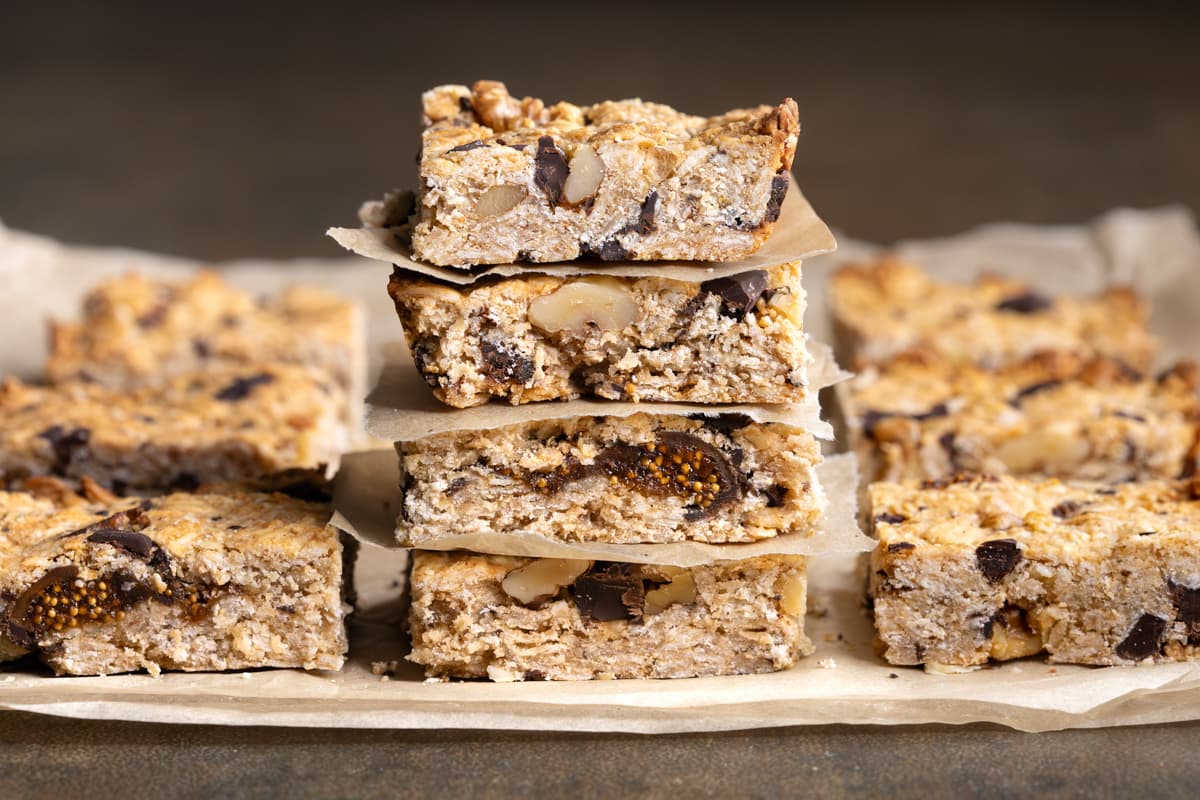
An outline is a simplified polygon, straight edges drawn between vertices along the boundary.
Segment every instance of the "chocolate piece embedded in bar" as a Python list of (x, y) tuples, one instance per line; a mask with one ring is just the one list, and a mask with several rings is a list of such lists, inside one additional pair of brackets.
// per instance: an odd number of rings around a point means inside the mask
[(6, 421), (0, 428), (0, 484), (33, 476), (52, 475), (74, 479), (87, 476), (114, 490), (164, 490), (213, 481), (257, 479), (292, 469), (318, 470), (337, 463), (349, 437), (341, 415), (346, 405), (343, 392), (326, 373), (299, 366), (255, 365), (174, 377), (159, 385), (121, 392), (92, 383), (72, 382), (49, 387), (34, 387), (10, 378), (0, 384), (0, 410)]
[(1152, 368), (1159, 342), (1146, 330), (1147, 308), (1138, 296), (1127, 288), (1111, 288), (1093, 297), (1043, 297), (1020, 281), (985, 274), (972, 284), (948, 284), (935, 281), (914, 264), (887, 257), (874, 264), (842, 267), (831, 279), (830, 295), (839, 363), (858, 369), (885, 362), (912, 347), (934, 352), (953, 363), (1000, 367), (1022, 360), (1041, 350), (1109, 356), (1143, 373)]
[[(786, 669), (813, 650), (803, 629), (806, 587), (804, 558), (789, 556), (769, 556), (688, 568), (598, 562), (581, 574), (575, 562), (456, 553), (440, 554), (417, 550), (412, 556), (410, 624), (413, 646), (409, 659), (424, 666), (428, 676), (514, 680), (582, 680), (598, 678), (668, 678), (765, 672)], [(549, 576), (540, 588), (524, 584), (516, 597), (507, 590), (515, 574), (536, 572)], [(577, 575), (563, 586), (563, 576)]]
[(500, 397), (514, 404), (591, 395), (608, 399), (700, 403), (798, 403), (808, 396), (806, 365), (809, 360), (802, 324), (805, 296), (800, 285), (799, 262), (701, 283), (655, 278), (531, 276), (479, 282), (468, 287), (452, 287), (397, 269), (388, 285), (418, 368), (439, 399), (452, 406), (467, 408)]
[(877, 633), (890, 663), (967, 666), (1043, 653), (1054, 663), (1124, 664), (1142, 661), (1178, 661), (1200, 659), (1200, 633), (1197, 628), (1200, 585), (1200, 502), (1190, 481), (1148, 481), (1112, 485), (1004, 478), (963, 478), (923, 486), (913, 483), (875, 483), (869, 489), (877, 546), (872, 555), (870, 585)]
[(514, 99), (501, 82), (479, 81), (472, 87), (449, 85), (436, 88), (423, 95), (425, 128), (420, 159), (420, 195), (412, 242), (416, 257), (434, 264), (455, 266), (564, 261), (589, 256), (605, 260), (681, 260), (734, 261), (753, 253), (769, 236), (784, 199), (799, 130), (796, 104), (789, 98), (778, 105), (739, 110), (707, 119), (641, 100), (610, 101), (584, 107), (561, 103), (548, 107), (539, 99)]
[(328, 526), (329, 506), (301, 502), (281, 495), (228, 490), (197, 494), (171, 494), (143, 501), (133, 498), (98, 503), (65, 494), (55, 499), (23, 493), (0, 493), (0, 660), (32, 652), (59, 674), (88, 675), (135, 671), (244, 669), (267, 666), (338, 669), (347, 649), (342, 593), (343, 548), (338, 531)]
[(405, 497), (396, 535), (402, 545), (438, 549), (437, 542), (456, 536), (525, 533), (568, 542), (654, 543), (688, 541), (720, 543), (753, 541), (789, 533), (812, 534), (827, 503), (814, 472), (821, 459), (818, 443), (807, 431), (784, 424), (737, 421), (735, 425), (674, 415), (638, 413), (629, 417), (582, 417), (511, 425), (492, 430), (449, 432), (398, 444)]

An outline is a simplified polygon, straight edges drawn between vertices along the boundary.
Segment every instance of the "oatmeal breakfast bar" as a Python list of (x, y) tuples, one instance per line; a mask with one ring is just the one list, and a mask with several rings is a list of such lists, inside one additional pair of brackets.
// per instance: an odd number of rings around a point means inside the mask
[(322, 469), (336, 464), (349, 439), (341, 413), (345, 406), (344, 392), (325, 374), (304, 367), (255, 365), (174, 377), (160, 385), (120, 392), (92, 383), (75, 381), (48, 387), (31, 386), (9, 377), (0, 384), (0, 485), (31, 476), (52, 475), (76, 479), (86, 475), (119, 492), (164, 490), (213, 481), (253, 479), (292, 469)]
[(966, 472), (1115, 482), (1159, 478), (1176, 478), (1195, 469), (1200, 453), (1200, 404), (1196, 363), (1185, 360), (1157, 377), (1144, 377), (1110, 357), (1083, 358), (1073, 353), (1041, 352), (1024, 361), (994, 370), (955, 363), (929, 351), (912, 351), (883, 366), (869, 367), (839, 390), (843, 417), (865, 480), (931, 479)]
[(637, 678), (672, 678), (770, 672), (788, 668), (813, 650), (803, 630), (806, 601), (805, 559), (794, 556), (771, 556), (686, 568), (566, 559), (525, 559), (458, 552), (445, 554), (418, 551), (412, 555), (410, 622), (412, 649), (409, 659), (423, 666), (430, 677), (489, 678), (496, 681)]
[(874, 264), (842, 267), (831, 278), (830, 298), (839, 363), (855, 369), (887, 361), (908, 348), (932, 349), (950, 361), (996, 367), (1025, 359), (1039, 350), (1074, 351), (1086, 356), (1097, 354), (1117, 358), (1133, 369), (1145, 372), (1152, 368), (1159, 344), (1146, 328), (1147, 306), (1131, 289), (1116, 286), (1092, 297), (1043, 296), (1021, 281), (985, 274), (973, 284), (937, 283), (916, 265), (888, 257)]
[(586, 255), (608, 261), (673, 260), (735, 261), (752, 253), (769, 237), (784, 200), (799, 130), (798, 111), (793, 100), (707, 118), (684, 114), (669, 107), (639, 100), (608, 101), (584, 107), (562, 102), (547, 107), (540, 99), (511, 97), (503, 83), (482, 80), (471, 86), (444, 85), (423, 94), (424, 125), (419, 163), (418, 215), (412, 234), (413, 253), (424, 261), (445, 266), (567, 261)]
[(347, 392), (361, 392), (365, 378), (365, 345), (361, 311), (354, 303), (313, 287), (291, 286), (274, 297), (258, 299), (227, 284), (217, 272), (202, 271), (185, 280), (157, 280), (134, 272), (105, 282), (86, 294), (79, 323), (52, 322), (46, 374), (51, 383), (85, 379), (113, 388), (135, 388), (183, 373), (256, 364), (286, 363), (311, 366), (329, 373)]
[(102, 498), (50, 498), (27, 493), (0, 492), (0, 661), (33, 654), (60, 675), (97, 675), (143, 670), (220, 670), (278, 667), (340, 669), (347, 650), (343, 582), (345, 550), (338, 531), (329, 525), (330, 507), (275, 494), (232, 491), (220, 493), (166, 495), (146, 500)]
[(457, 288), (397, 268), (388, 285), (418, 369), (441, 401), (458, 408), (479, 405), (496, 396), (514, 404), (591, 395), (612, 400), (706, 403), (791, 403), (805, 399), (807, 351), (802, 324), (805, 302), (798, 261), (768, 270), (755, 270), (702, 283), (662, 278), (564, 277), (535, 276), (483, 281)]
[(819, 444), (809, 432), (786, 424), (754, 422), (743, 415), (730, 414), (699, 418), (639, 413), (629, 417), (579, 417), (511, 425), (493, 429), (436, 434), (414, 442), (398, 443), (404, 497), (396, 535), (403, 546), (433, 547), (437, 540), (460, 535), (524, 533), (567, 542), (658, 543), (690, 541), (714, 543), (754, 541), (789, 533), (813, 533), (827, 503), (815, 473), (821, 457)]
[(1200, 484), (1195, 479), (1113, 484), (1067, 484), (1054, 480), (1035, 482), (1012, 478), (978, 477), (928, 483), (875, 483), (869, 489), (877, 546), (871, 557), (870, 593), (873, 597), (876, 630), (887, 661), (896, 664), (969, 666), (1045, 652), (1051, 662), (1103, 665), (1200, 659)]

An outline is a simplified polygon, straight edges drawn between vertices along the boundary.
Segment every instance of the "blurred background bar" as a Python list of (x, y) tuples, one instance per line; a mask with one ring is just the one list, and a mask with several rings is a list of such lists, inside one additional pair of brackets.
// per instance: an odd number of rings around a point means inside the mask
[(804, 128), (794, 172), (823, 218), (844, 233), (876, 241), (954, 233), (988, 221), (1079, 222), (1118, 204), (1145, 207), (1178, 202), (1200, 211), (1200, 3), (991, 4), (973, 10), (918, 4), (800, 4), (513, 3), (460, 1), (416, 4), (73, 3), (7, 4), (0, 25), (0, 221), (74, 242), (120, 244), (213, 259), (243, 256), (338, 255), (339, 249), (321, 235), (329, 224), (352, 224), (359, 202), (414, 183), (420, 92), (439, 83), (503, 79), (514, 93), (582, 103), (637, 95), (703, 114), (795, 96)]

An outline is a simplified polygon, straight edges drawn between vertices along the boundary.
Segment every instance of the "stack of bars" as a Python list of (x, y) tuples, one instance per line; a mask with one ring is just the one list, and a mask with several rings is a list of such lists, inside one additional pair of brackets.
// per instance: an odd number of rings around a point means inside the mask
[[(398, 195), (363, 207), (364, 230), (330, 232), (352, 250), (397, 264), (388, 288), (405, 331), (418, 388), (454, 410), (431, 414), (422, 434), (397, 442), (403, 494), (396, 536), (411, 554), (411, 655), (430, 677), (524, 679), (673, 678), (780, 670), (812, 650), (804, 631), (806, 559), (777, 551), (747, 559), (737, 548), (749, 543), (819, 534), (827, 502), (818, 479), (820, 422), (802, 319), (805, 301), (797, 258), (781, 258), (759, 268), (749, 260), (777, 226), (782, 239), (788, 224), (784, 203), (799, 126), (793, 101), (705, 119), (637, 100), (578, 106), (512, 98), (501, 83), (481, 82), (427, 91), (415, 223)], [(716, 545), (708, 559), (648, 557), (698, 543)]]
[(1187, 360), (1153, 372), (1158, 343), (1146, 330), (1147, 308), (1131, 290), (1115, 287), (1093, 297), (1047, 297), (1016, 281), (984, 276), (973, 285), (938, 284), (912, 264), (886, 259), (871, 266), (845, 268), (833, 277), (832, 302), (841, 350), (861, 374), (839, 390), (842, 418), (864, 469), (876, 546), (870, 561), (869, 584), (879, 645), (888, 662), (937, 669), (963, 668), (1042, 653), (1055, 662), (1102, 665), (1200, 658), (1200, 481), (1200, 417), (1196, 364)]
[(216, 670), (264, 667), (340, 668), (347, 650), (344, 560), (351, 554), (330, 522), (331, 511), (323, 487), (350, 439), (351, 397), (362, 380), (364, 345), (356, 306), (316, 290), (294, 288), (273, 299), (256, 300), (224, 283), (215, 273), (201, 272), (186, 280), (160, 281), (133, 274), (109, 280), (86, 295), (79, 323), (53, 323), (43, 385), (32, 385), (9, 376), (0, 389), (0, 606), (0, 660), (36, 657), (60, 674), (104, 674), (141, 670)]

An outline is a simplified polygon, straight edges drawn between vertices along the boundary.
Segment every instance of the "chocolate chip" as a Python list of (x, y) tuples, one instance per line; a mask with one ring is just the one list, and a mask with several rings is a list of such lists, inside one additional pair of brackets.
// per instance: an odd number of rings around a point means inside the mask
[(1167, 620), (1148, 613), (1143, 613), (1131, 629), (1126, 637), (1116, 648), (1116, 654), (1123, 659), (1138, 661), (1149, 657), (1158, 651), (1162, 637), (1167, 627)]
[(1176, 618), (1187, 626), (1187, 634), (1190, 640), (1200, 636), (1200, 587), (1190, 588), (1176, 584), (1172, 581), (1168, 580), (1172, 603), (1176, 610)]
[(619, 233), (633, 233), (639, 235), (645, 235), (656, 230), (656, 223), (655, 218), (658, 200), (657, 190), (652, 190), (647, 196), (640, 207), (638, 216), (636, 220), (623, 228)]
[(568, 166), (563, 153), (559, 150), (551, 136), (540, 136), (534, 163), (534, 184), (545, 193), (551, 204), (556, 206), (561, 202), (563, 187), (568, 175)]
[(888, 512), (884, 512), (875, 516), (873, 520), (877, 523), (898, 524), (905, 522), (908, 518), (905, 516)]
[(1054, 516), (1065, 520), (1078, 514), (1084, 505), (1076, 500), (1066, 500), (1054, 506), (1051, 512)]
[(106, 544), (144, 559), (149, 559), (157, 547), (156, 543), (149, 537), (144, 534), (135, 531), (116, 529), (103, 529), (91, 534), (86, 541), (97, 544)]
[(1012, 539), (1001, 539), (984, 542), (976, 548), (976, 559), (978, 567), (988, 581), (994, 583), (1000, 580), (1014, 569), (1021, 558), (1021, 553), (1016, 541)]
[(781, 212), (781, 207), (788, 191), (789, 181), (786, 174), (777, 174), (772, 180), (769, 198), (766, 207), (766, 211), (763, 219), (763, 223), (773, 223), (777, 221)]
[(271, 491), (283, 494), (293, 499), (309, 503), (326, 504), (332, 501), (332, 496), (327, 489), (310, 480), (301, 480), (276, 487), (272, 487)]
[(54, 456), (54, 460), (51, 466), (51, 471), (60, 475), (65, 474), (80, 451), (86, 448), (90, 440), (90, 430), (86, 428), (76, 428), (68, 430), (57, 424), (40, 433), (38, 437), (47, 440), (51, 446)]
[(473, 113), (473, 106), (470, 98), (466, 96), (460, 96), (458, 99), (460, 111), (469, 113)]
[(784, 506), (787, 493), (787, 488), (779, 484), (775, 484), (768, 487), (764, 492), (767, 498), (767, 508), (779, 508)]
[(218, 401), (231, 402), (239, 401), (248, 397), (253, 390), (260, 386), (267, 385), (275, 381), (275, 376), (267, 373), (262, 373), (251, 376), (237, 378), (214, 395)]
[(736, 319), (740, 319), (755, 306), (767, 287), (768, 275), (765, 270), (754, 270), (704, 282), (701, 286), (701, 291), (720, 296), (722, 303), (722, 312), (728, 311), (730, 316)]
[(896, 553), (903, 552), (915, 549), (916, 545), (909, 542), (899, 542), (897, 543), (889, 544), (887, 548), (888, 552), (893, 554)]
[(585, 573), (575, 580), (571, 590), (581, 616), (597, 620), (642, 620), (645, 597), (645, 587), (638, 565), (598, 561)]
[(535, 367), (531, 359), (509, 342), (494, 335), (482, 337), (480, 344), (480, 350), (482, 359), (481, 370), (490, 379), (500, 384), (526, 384), (533, 378)]
[(191, 473), (184, 472), (175, 476), (168, 487), (169, 490), (183, 492), (193, 492), (199, 487), (200, 483), (199, 479)]
[(604, 261), (624, 261), (629, 259), (630, 253), (617, 239), (609, 239), (596, 246), (581, 244), (581, 255), (598, 258)]
[(431, 340), (419, 339), (413, 344), (412, 351), (415, 366), (425, 383), (433, 389), (441, 388), (440, 375), (435, 371), (434, 362), (434, 355), (435, 345)]
[(454, 147), (447, 151), (448, 153), (459, 152), (464, 152), (486, 146), (482, 141), (477, 139)]
[(1053, 301), (1033, 291), (1026, 292), (1004, 299), (993, 307), (998, 311), (1007, 311), (1024, 314), (1031, 314), (1045, 310), (1053, 306)]
[(1139, 532), (1137, 535), (1140, 537), (1144, 536), (1155, 535), (1158, 531), (1151, 530), (1147, 531)]

